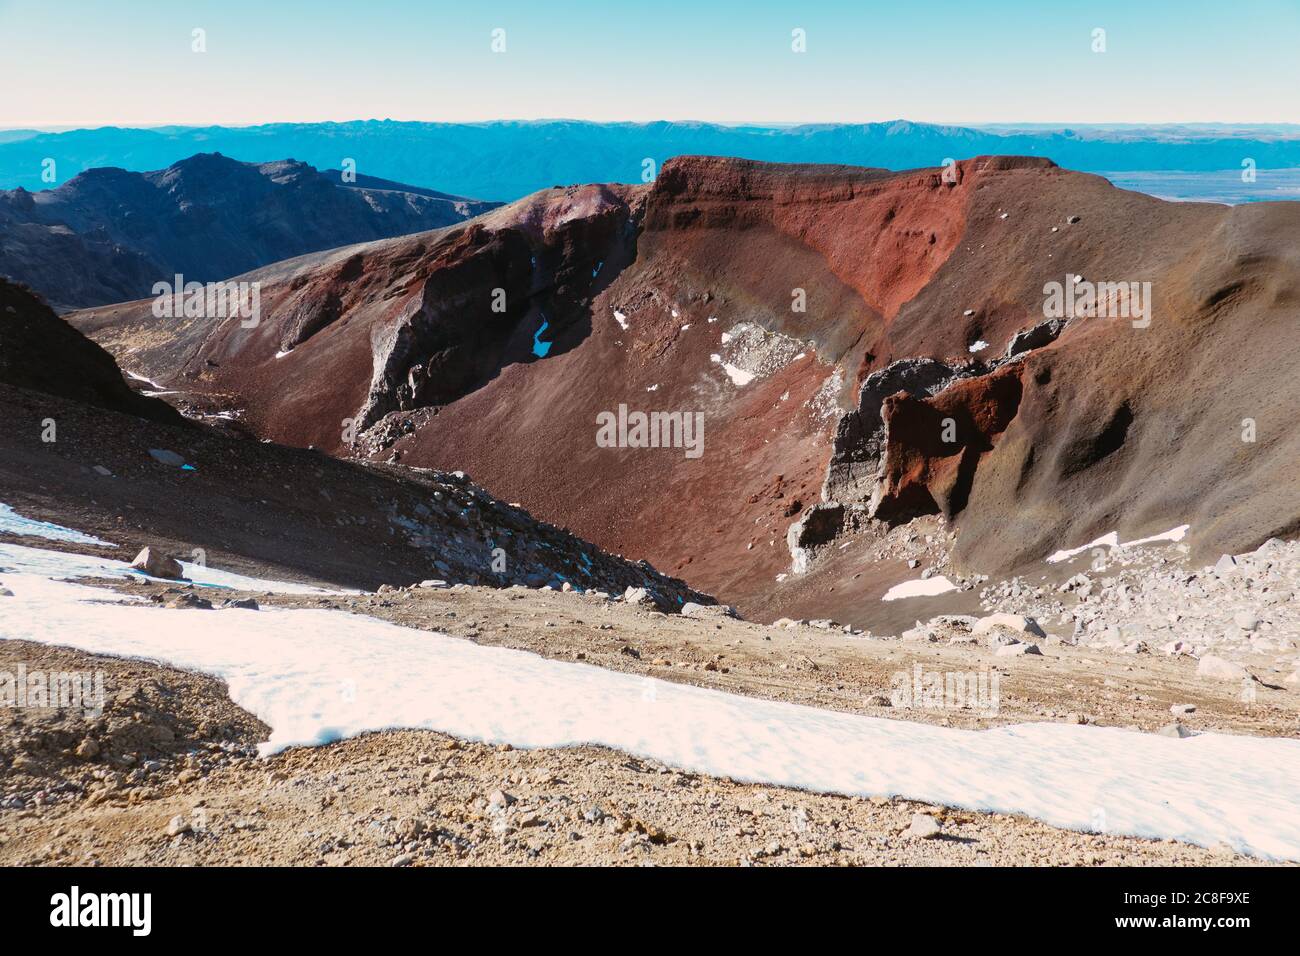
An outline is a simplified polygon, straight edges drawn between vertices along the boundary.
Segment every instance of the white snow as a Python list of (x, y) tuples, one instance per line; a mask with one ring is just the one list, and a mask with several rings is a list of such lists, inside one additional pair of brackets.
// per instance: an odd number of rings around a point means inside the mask
[(51, 523), (26, 518), (18, 514), (8, 504), (0, 503), (0, 532), (21, 536), (37, 537), (49, 540), (90, 545), (116, 547), (117, 545), (89, 535)]
[(1119, 547), (1130, 547), (1152, 543), (1163, 542), (1177, 542), (1182, 541), (1191, 525), (1185, 524), (1163, 533), (1123, 543)]
[(275, 352), (275, 359), (279, 359), (284, 357), (291, 353), (294, 350), (291, 349), (287, 350), (283, 350)]
[(1059, 550), (1045, 559), (1049, 563), (1058, 563), (1096, 547), (1123, 548), (1159, 542), (1177, 542), (1183, 540), (1191, 525), (1184, 524), (1163, 533), (1122, 543), (1119, 540), (1118, 532), (1113, 531), (1099, 537), (1088, 544), (1071, 549)]
[(618, 310), (614, 310), (613, 315), (615, 319), (622, 329), (626, 331), (629, 327), (626, 315)]
[[(72, 554), (0, 542), (0, 579), (8, 580), (10, 572), (61, 578), (94, 577), (150, 577), (132, 568), (125, 561)], [(207, 587), (281, 593), (316, 594), (337, 593), (306, 585), (255, 578), (181, 560), (184, 576), (196, 585)], [(0, 605), (1, 614), (8, 605)]]
[(919, 579), (901, 583), (890, 588), (882, 598), (882, 602), (912, 597), (925, 596), (934, 596), (954, 590), (958, 587), (945, 576), (939, 575), (926, 579)]
[(968, 351), (971, 353), (975, 353), (988, 348), (990, 344), (986, 341), (981, 339), (970, 345)]
[(126, 373), (132, 380), (143, 382), (151, 386), (155, 389), (161, 389), (164, 387), (146, 377), (133, 372), (127, 371)]
[(721, 365), (724, 371), (736, 386), (742, 387), (752, 381), (756, 375), (730, 363), (724, 362), (720, 355), (713, 354), (709, 357), (712, 363)]
[(815, 709), (641, 677), (393, 625), (367, 617), (329, 610), (174, 610), (151, 607), (84, 586), (6, 570), (2, 578), (15, 596), (0, 599), (0, 636), (160, 661), (225, 679), (233, 699), (273, 728), (263, 752), (316, 744), (386, 728), (427, 728), (469, 739), (532, 748), (596, 743), (696, 772), (838, 794), (886, 795), (976, 810), (1026, 814), (1055, 826), (1231, 846), (1240, 852), (1300, 861), (1300, 744), (1298, 740), (1206, 734), (1180, 739), (1114, 728), (1058, 723), (1029, 724), (974, 731)]

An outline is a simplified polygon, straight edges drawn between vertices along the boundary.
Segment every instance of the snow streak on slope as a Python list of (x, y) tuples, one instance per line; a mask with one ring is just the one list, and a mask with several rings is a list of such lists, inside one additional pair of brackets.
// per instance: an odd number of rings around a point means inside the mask
[[(124, 561), (65, 553), (10, 544), (0, 543), (0, 573), (17, 572), (59, 578), (94, 577), (151, 577), (134, 569)], [(302, 594), (355, 593), (330, 591), (307, 585), (256, 578), (188, 562), (180, 562), (187, 582), (197, 586), (254, 591)]]
[(51, 523), (23, 517), (15, 512), (9, 505), (0, 502), (0, 533), (7, 533), (19, 536), (38, 537), (49, 540), (99, 546), (116, 547), (116, 545), (89, 535)]
[[(470, 739), (536, 748), (596, 743), (702, 773), (832, 793), (898, 796), (970, 809), (1024, 813), (1056, 826), (1229, 846), (1256, 855), (1300, 860), (1300, 741), (1207, 734), (1181, 739), (1092, 726), (1035, 723), (978, 732), (839, 713), (654, 680), (398, 626), (357, 615), (325, 610), (171, 610), (117, 600), (109, 592), (9, 570), (2, 577), (15, 596), (0, 599), (0, 636), (156, 660), (218, 676), (227, 682), (233, 700), (272, 726), (267, 752), (391, 728), (428, 728)], [(13, 558), (0, 550), (0, 564)]]
[(1184, 524), (1163, 533), (1121, 543), (1117, 532), (1113, 531), (1100, 537), (1089, 543), (1072, 549), (1065, 549), (1055, 552), (1045, 560), (1049, 563), (1058, 563), (1093, 548), (1104, 547), (1119, 549), (1164, 542), (1177, 542), (1182, 540), (1190, 529), (1190, 525)]

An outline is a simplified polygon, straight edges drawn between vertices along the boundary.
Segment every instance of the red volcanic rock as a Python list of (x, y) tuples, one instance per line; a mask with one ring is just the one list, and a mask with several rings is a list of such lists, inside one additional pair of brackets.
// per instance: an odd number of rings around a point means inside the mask
[[(874, 487), (884, 517), (941, 511), (958, 524), (957, 565), (992, 574), (1115, 529), (1127, 539), (1189, 523), (1192, 548), (1218, 555), (1300, 529), (1300, 444), (1295, 303), (1300, 302), (1300, 204), (1262, 203), (1238, 207), (1163, 202), (1036, 159), (978, 157), (944, 170), (885, 171), (686, 156), (666, 162), (653, 185), (551, 188), (460, 226), (306, 256), (249, 274), (263, 284), (261, 325), (151, 318), (148, 301), (81, 312), (72, 321), (151, 378), (238, 410), (250, 430), (282, 442), (471, 473), (489, 489), (616, 552), (647, 559), (734, 604), (777, 606), (792, 562), (785, 533), (828, 489), (856, 520)], [(1044, 335), (1046, 288), (1080, 276), (1095, 282), (1150, 282), (1152, 321), (1138, 328), (1127, 317), (1078, 317)], [(597, 417), (620, 408), (703, 415), (703, 452), (597, 445)], [(1242, 441), (1243, 419), (1253, 421), (1258, 441)], [(1000, 365), (1011, 343), (1030, 350)], [(955, 442), (943, 442), (944, 418), (954, 421)]]
[(958, 380), (934, 397), (918, 399), (903, 391), (885, 399), (881, 409), (885, 427), (885, 445), (881, 484), (875, 505), (876, 517), (895, 523), (938, 512), (951, 519), (965, 507), (977, 466), (1015, 416), (1021, 399), (1020, 364), (1012, 364), (987, 375)]

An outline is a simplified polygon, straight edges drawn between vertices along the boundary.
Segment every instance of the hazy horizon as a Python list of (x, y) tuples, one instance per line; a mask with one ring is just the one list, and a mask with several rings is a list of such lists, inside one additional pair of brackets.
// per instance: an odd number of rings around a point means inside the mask
[(279, 122), (325, 122), (358, 115), (462, 123), (494, 116), (569, 116), (592, 121), (644, 121), (684, 115), (730, 124), (761, 110), (769, 124), (882, 122), (906, 115), (914, 121), (961, 125), (1054, 123), (1068, 113), (1071, 126), (1098, 123), (1184, 124), (1230, 114), (1238, 124), (1300, 123), (1300, 64), (1291, 47), (1300, 30), (1300, 9), (1281, 0), (1255, 0), (1229, 8), (1200, 0), (1143, 4), (1096, 0), (1083, 10), (1049, 8), (1026, 0), (1010, 0), (996, 12), (949, 0), (913, 7), (881, 3), (827, 3), (812, 9), (761, 0), (703, 5), (664, 0), (652, 10), (577, 0), (546, 7), (510, 1), (475, 10), (447, 2), (376, 0), (360, 16), (352, 4), (274, 5), (237, 0), (179, 5), (153, 0), (111, 5), (80, 1), (0, 0), (0, 33), (12, 42), (0, 64), (0, 85), (24, 92), (6, 104), (6, 128), (198, 125), (248, 126)]
[(1077, 122), (1065, 120), (1037, 122), (1023, 122), (1012, 120), (978, 123), (920, 120), (908, 116), (868, 122), (743, 120), (704, 120), (692, 117), (663, 117), (645, 120), (616, 119), (592, 120), (573, 116), (517, 117), (506, 116), (477, 119), (399, 119), (375, 116), (354, 116), (349, 118), (321, 120), (285, 120), (236, 123), (160, 122), (147, 123), (49, 124), (0, 125), (0, 132), (30, 131), (44, 133), (55, 133), (112, 128), (147, 130), (166, 129), (201, 129), (211, 127), (241, 129), (279, 125), (342, 125), (373, 122), (410, 123), (436, 125), (539, 124), (550, 123), (585, 123), (595, 125), (651, 125), (656, 123), (709, 125), (730, 128), (746, 127), (779, 129), (806, 126), (860, 126), (899, 123), (948, 128), (966, 128), (987, 131), (1035, 130), (1040, 131), (1146, 129), (1264, 130), (1286, 128), (1300, 133), (1300, 122), (1250, 122), (1219, 120), (1206, 120), (1179, 122)]

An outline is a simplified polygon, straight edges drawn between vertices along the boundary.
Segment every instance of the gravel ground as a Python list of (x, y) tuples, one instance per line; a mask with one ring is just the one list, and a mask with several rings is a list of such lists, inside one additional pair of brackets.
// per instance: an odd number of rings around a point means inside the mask
[[(1022, 817), (929, 807), (905, 800), (821, 795), (689, 774), (601, 748), (513, 751), (416, 731), (376, 733), (325, 747), (294, 749), (266, 760), (253, 755), (268, 728), (231, 703), (221, 682), (170, 668), (15, 642), (0, 642), (0, 669), (105, 670), (107, 707), (97, 719), (53, 710), (0, 710), (0, 864), (256, 865), (689, 864), (1217, 865), (1258, 863), (1228, 850), (1055, 829)], [(960, 622), (896, 638), (853, 636), (829, 624), (760, 625), (716, 615), (690, 619), (577, 593), (463, 586), (320, 598), (254, 595), (263, 605), (333, 607), (494, 644), (736, 692), (868, 714), (972, 728), (1026, 720), (1084, 721), (1156, 731), (1174, 721), (1171, 706), (1196, 706), (1176, 719), (1190, 729), (1294, 736), (1300, 721), (1300, 694), (1262, 685), (1253, 701), (1242, 700), (1236, 683), (1198, 676), (1196, 660), (1182, 655), (1120, 653), (1041, 640), (1041, 654), (999, 658), (998, 642), (970, 637)], [(931, 671), (999, 669), (1002, 691), (997, 714), (895, 707), (888, 701), (892, 675), (918, 664)], [(125, 590), (166, 600), (176, 585), (115, 583)]]

